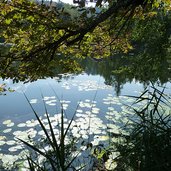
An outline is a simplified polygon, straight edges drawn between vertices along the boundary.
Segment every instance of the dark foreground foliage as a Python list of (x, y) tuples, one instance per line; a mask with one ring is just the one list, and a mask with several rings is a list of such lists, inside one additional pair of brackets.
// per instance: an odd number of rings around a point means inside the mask
[[(164, 93), (164, 89), (160, 91), (153, 86), (138, 97), (133, 97), (137, 99), (131, 107), (137, 117), (137, 121), (133, 121), (132, 128), (130, 135), (125, 137), (120, 137), (121, 143), (116, 143), (111, 147), (120, 152), (120, 156), (116, 158), (117, 164), (116, 171), (126, 171), (130, 170), (137, 171), (170, 171), (171, 167), (171, 118), (169, 105), (170, 105), (169, 101), (169, 97)], [(141, 103), (141, 106), (137, 108), (134, 105), (138, 104)]]

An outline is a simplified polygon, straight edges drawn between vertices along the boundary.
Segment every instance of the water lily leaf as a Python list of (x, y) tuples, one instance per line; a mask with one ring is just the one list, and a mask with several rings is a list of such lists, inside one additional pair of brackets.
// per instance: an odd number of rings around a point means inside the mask
[(9, 120), (6, 120), (2, 123), (5, 125), (7, 125), (11, 123), (13, 121)]

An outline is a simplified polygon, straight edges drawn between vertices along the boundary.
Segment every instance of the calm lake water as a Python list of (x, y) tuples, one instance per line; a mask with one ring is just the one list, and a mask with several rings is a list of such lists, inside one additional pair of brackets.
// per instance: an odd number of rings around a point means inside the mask
[[(107, 98), (108, 95), (115, 97), (117, 97), (115, 92), (114, 87), (105, 84), (104, 78), (99, 75), (88, 75), (84, 73), (77, 76), (67, 75), (67, 74), (62, 76), (65, 77), (58, 82), (58, 78), (54, 79), (46, 78), (48, 79), (40, 79), (35, 82), (23, 84), (24, 83), (19, 83), (13, 84), (11, 80), (1, 81), (1, 83), (6, 83), (8, 87), (9, 87), (16, 92), (6, 92), (6, 95), (0, 96), (1, 118), (1, 123), (6, 119), (10, 119), (21, 122), (27, 119), (32, 118), (32, 112), (26, 99), (24, 96), (24, 92), (28, 98), (35, 108), (38, 113), (44, 112), (44, 109), (42, 101), (42, 97), (49, 97), (49, 99), (57, 99), (70, 101), (70, 103), (68, 111), (68, 115), (72, 115), (76, 108), (79, 101), (97, 101), (97, 106), (104, 110), (105, 108), (103, 101), (104, 98)], [(133, 82), (125, 84), (122, 89), (119, 97), (125, 95), (135, 95), (139, 92), (143, 91), (143, 85), (138, 82), (133, 81)], [(46, 102), (49, 111), (54, 113), (56, 109), (55, 110), (54, 104), (57, 102), (55, 101), (51, 103)], [(58, 97), (53, 97), (56, 96)]]
[[(44, 115), (45, 111), (43, 100), (45, 102), (47, 109), (51, 117), (52, 123), (59, 119), (60, 108), (62, 103), (65, 113), (66, 122), (71, 119), (75, 112), (74, 123), (80, 126), (82, 136), (88, 140), (87, 133), (91, 134), (93, 137), (91, 141), (95, 144), (99, 143), (107, 135), (106, 130), (110, 128), (115, 130), (113, 132), (119, 133), (119, 127), (123, 126), (127, 122), (129, 117), (134, 117), (128, 114), (126, 105), (131, 105), (135, 100), (126, 96), (129, 95), (133, 95), (138, 96), (148, 86), (134, 79), (130, 80), (125, 79), (121, 85), (113, 75), (110, 79), (114, 79), (110, 85), (104, 74), (93, 73), (89, 69), (79, 75), (69, 74), (62, 74), (59, 76), (54, 78), (40, 79), (34, 82), (24, 84), (21, 82), (13, 84), (12, 80), (0, 80), (0, 84), (6, 83), (7, 87), (10, 87), (15, 92), (4, 92), (7, 94), (0, 96), (0, 145), (0, 157), (5, 164), (4, 154), (17, 154), (21, 149), (16, 142), (12, 141), (17, 137), (25, 139), (29, 135), (33, 137), (39, 136), (44, 134), (40, 130), (35, 127), (39, 124), (36, 121), (34, 114), (27, 101), (24, 95), (25, 94), (29, 100), (30, 103), (38, 114), (40, 116), (42, 116), (42, 119), (46, 125), (47, 121)], [(168, 82), (163, 85), (166, 86), (166, 93), (171, 95), (171, 84)], [(73, 134), (77, 136), (77, 130), (73, 130)], [(88, 128), (90, 132), (87, 132)]]

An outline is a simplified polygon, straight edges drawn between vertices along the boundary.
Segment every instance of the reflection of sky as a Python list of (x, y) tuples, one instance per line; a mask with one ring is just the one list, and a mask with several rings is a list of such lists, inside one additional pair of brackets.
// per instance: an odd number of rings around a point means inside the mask
[[(125, 83), (121, 91), (121, 96), (116, 97), (114, 87), (105, 85), (105, 81), (104, 78), (98, 75), (88, 75), (84, 73), (77, 76), (68, 75), (67, 79), (63, 78), (61, 81), (49, 78), (47, 79), (40, 79), (34, 82), (25, 84), (19, 83), (13, 84), (12, 80), (6, 80), (4, 81), (0, 80), (0, 84), (5, 83), (12, 89), (17, 90), (14, 92), (7, 92), (5, 96), (0, 96), (0, 128), (1, 130), (0, 135), (1, 139), (3, 136), (9, 140), (7, 144), (3, 145), (7, 140), (0, 140), (0, 154), (7, 147), (6, 153), (12, 152), (17, 146), (11, 146), (14, 141), (12, 140), (14, 137), (27, 138), (28, 134), (33, 137), (38, 135), (42, 135), (43, 130), (34, 129), (38, 122), (37, 122), (33, 112), (23, 93), (24, 92), (38, 115), (41, 116), (46, 128), (48, 128), (47, 119), (43, 116), (45, 113), (45, 107), (43, 103), (43, 98), (46, 105), (47, 110), (50, 115), (51, 123), (56, 127), (57, 119), (61, 118), (59, 114), (61, 112), (59, 100), (63, 104), (63, 108), (66, 109), (65, 114), (65, 124), (67, 127), (67, 121), (75, 114), (73, 122), (72, 132), (74, 136), (79, 136), (81, 135), (84, 140), (91, 140), (92, 145), (96, 145), (104, 139), (108, 139), (106, 129), (112, 133), (120, 133), (121, 129), (128, 121), (128, 117), (135, 120), (135, 115), (131, 115), (131, 111), (123, 104), (131, 105), (135, 100), (122, 95), (138, 95), (144, 88), (143, 84), (134, 81)], [(171, 87), (170, 82), (166, 86)], [(169, 94), (170, 90), (168, 87), (167, 91)], [(89, 139), (88, 132), (91, 137), (91, 139)]]
[[(47, 78), (49, 79), (40, 79), (34, 82), (24, 84), (21, 82), (14, 84), (11, 79), (3, 81), (0, 78), (0, 84), (6, 83), (9, 88), (15, 90), (15, 92), (6, 92), (7, 96), (0, 96), (0, 106), (1, 110), (0, 114), (1, 118), (0, 119), (1, 121), (8, 118), (12, 118), (14, 120), (24, 120), (33, 116), (29, 114), (32, 112), (25, 98), (23, 93), (25, 93), (30, 101), (34, 106), (36, 110), (40, 113), (44, 113), (44, 110), (41, 93), (45, 97), (49, 97), (58, 96), (56, 99), (71, 101), (68, 110), (68, 115), (72, 115), (77, 107), (77, 102), (87, 100), (93, 101), (93, 100), (97, 101), (97, 107), (102, 108), (102, 110), (105, 110), (105, 107), (102, 101), (108, 94), (116, 95), (115, 90), (112, 86), (106, 86), (104, 78), (98, 75), (88, 75), (84, 73), (77, 76), (72, 76), (65, 79), (61, 79), (61, 81), (53, 79)], [(124, 84), (120, 95), (134, 95), (138, 94), (144, 90), (144, 85), (138, 82), (132, 81)], [(47, 102), (48, 110), (54, 113), (57, 112), (54, 103)], [(167, 94), (171, 94), (170, 88), (166, 89)], [(170, 83), (167, 83), (167, 87), (171, 87)], [(55, 102), (55, 99), (51, 99), (51, 102)]]

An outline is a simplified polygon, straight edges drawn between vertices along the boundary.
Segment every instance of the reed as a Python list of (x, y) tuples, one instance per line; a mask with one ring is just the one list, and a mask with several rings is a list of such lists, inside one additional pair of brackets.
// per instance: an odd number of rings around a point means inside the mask
[[(46, 115), (47, 118), (50, 131), (46, 129), (46, 127), (45, 126), (36, 112), (33, 107), (26, 95), (24, 94), (25, 97), (36, 117), (42, 130), (44, 131), (45, 137), (42, 142), (34, 143), (35, 144), (31, 143), (25, 141), (21, 139), (18, 139), (22, 142), (28, 147), (30, 148), (30, 155), (27, 156), (27, 159), (30, 171), (66, 171), (71, 169), (72, 170), (79, 170), (83, 169), (85, 165), (82, 162), (78, 167), (78, 162), (76, 165), (75, 163), (79, 156), (83, 150), (80, 146), (79, 150), (77, 146), (79, 139), (74, 137), (69, 131), (75, 115), (75, 113), (69, 122), (67, 128), (64, 128), (64, 110), (61, 103), (61, 115), (59, 131), (59, 135), (57, 137), (56, 135), (50, 120), (49, 116), (45, 103), (44, 104)], [(68, 143), (66, 143), (66, 139), (70, 139)]]
[[(130, 170), (135, 171), (169, 171), (171, 168), (171, 116), (170, 103), (169, 101), (170, 97), (164, 93), (165, 89), (160, 90), (151, 85), (150, 89), (145, 90), (139, 97), (134, 96), (130, 96), (135, 98), (135, 103), (130, 107), (134, 112), (137, 119), (132, 122), (131, 128), (130, 135), (126, 137), (119, 137), (122, 141), (113, 144), (112, 149), (120, 152), (120, 155), (114, 160), (117, 162), (117, 166), (116, 171), (120, 171), (121, 170), (126, 171)], [(138, 108), (134, 106), (140, 104)]]

